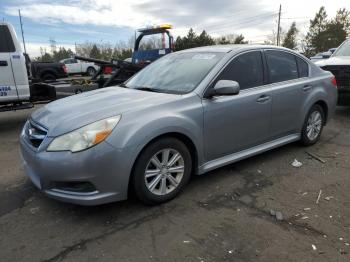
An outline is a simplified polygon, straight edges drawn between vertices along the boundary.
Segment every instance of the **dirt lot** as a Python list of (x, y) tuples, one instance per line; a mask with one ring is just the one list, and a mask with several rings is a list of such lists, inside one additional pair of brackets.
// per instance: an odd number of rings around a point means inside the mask
[[(30, 111), (0, 113), (0, 261), (199, 261), (350, 261), (350, 108), (338, 108), (335, 118), (325, 129), (321, 140), (317, 145), (307, 148), (292, 144), (220, 169), (203, 176), (194, 178), (181, 196), (166, 204), (155, 207), (144, 206), (137, 201), (133, 200), (96, 207), (83, 207), (57, 202), (46, 197), (36, 190), (26, 178), (20, 165), (18, 149), (18, 137), (22, 126)], [(270, 214), (272, 210), (281, 212), (284, 219), (278, 220)], [(316, 154), (326, 161), (324, 164), (305, 153), (310, 152)], [(299, 169), (290, 165), (296, 158), (304, 164)], [(318, 204), (315, 203), (322, 189)]]

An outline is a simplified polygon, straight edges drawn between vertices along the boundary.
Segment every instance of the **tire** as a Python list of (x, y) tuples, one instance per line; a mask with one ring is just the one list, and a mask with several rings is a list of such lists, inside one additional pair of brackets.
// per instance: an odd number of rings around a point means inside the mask
[[(322, 133), (323, 128), (325, 124), (325, 114), (323, 109), (320, 105), (316, 104), (312, 106), (312, 107), (309, 111), (306, 117), (303, 127), (301, 135), (301, 143), (306, 146), (310, 146), (314, 144), (319, 140)], [(318, 125), (315, 124), (316, 122), (320, 124)], [(313, 123), (316, 125), (311, 125)]]
[[(135, 163), (133, 175), (133, 188), (137, 198), (146, 204), (154, 205), (166, 202), (172, 199), (178, 195), (189, 181), (191, 175), (192, 165), (192, 160), (190, 152), (184, 143), (175, 138), (162, 138), (149, 145), (143, 150)], [(168, 168), (162, 158), (167, 155), (164, 151), (168, 151), (168, 162), (167, 160)], [(154, 157), (158, 159), (158, 165), (155, 165)], [(149, 175), (146, 179), (146, 170), (148, 171)], [(179, 159), (172, 163), (170, 161), (175, 159)]]
[(92, 67), (88, 67), (86, 73), (86, 74), (90, 76), (94, 76), (96, 72), (96, 69)]
[(43, 81), (51, 81), (56, 80), (56, 76), (54, 74), (50, 73), (46, 73), (42, 75), (41, 78)]

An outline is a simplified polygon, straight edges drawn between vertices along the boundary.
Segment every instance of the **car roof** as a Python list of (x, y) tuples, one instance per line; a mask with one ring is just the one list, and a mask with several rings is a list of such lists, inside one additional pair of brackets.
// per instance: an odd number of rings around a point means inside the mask
[(227, 45), (220, 45), (206, 46), (188, 49), (179, 52), (211, 52), (228, 53), (234, 51), (234, 52), (239, 51), (257, 49), (272, 49), (287, 50), (291, 50), (286, 48), (269, 45), (261, 45), (241, 44), (231, 44)]

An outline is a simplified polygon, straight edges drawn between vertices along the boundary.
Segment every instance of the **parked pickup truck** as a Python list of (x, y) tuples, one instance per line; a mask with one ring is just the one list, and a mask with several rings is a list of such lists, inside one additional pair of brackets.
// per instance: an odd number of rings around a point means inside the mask
[(67, 72), (67, 73), (72, 75), (74, 74), (78, 74), (85, 75), (94, 76), (99, 69), (99, 67), (93, 63), (84, 62), (80, 60), (78, 60), (74, 58), (67, 58), (69, 59), (64, 59), (60, 61), (60, 62), (66, 66)]
[(338, 89), (339, 96), (338, 97), (338, 105), (350, 105), (350, 39), (345, 40), (340, 46), (333, 54), (329, 59), (318, 61), (314, 63), (319, 66), (323, 69), (332, 73), (336, 78)]
[(30, 63), (26, 59), (27, 55), (24, 55), (14, 29), (11, 24), (4, 22), (0, 22), (0, 112), (5, 111), (29, 108), (33, 106), (32, 102), (50, 101), (56, 99), (56, 92), (54, 87), (50, 85), (41, 83), (34, 83), (30, 78), (31, 74)]
[(55, 80), (59, 78), (64, 78), (68, 77), (67, 70), (66, 66), (62, 63), (48, 62), (31, 62), (32, 77), (35, 79), (42, 81)]

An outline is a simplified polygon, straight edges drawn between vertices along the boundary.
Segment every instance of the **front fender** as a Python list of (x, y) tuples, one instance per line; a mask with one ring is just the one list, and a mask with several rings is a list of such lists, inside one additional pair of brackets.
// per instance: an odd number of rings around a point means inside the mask
[(127, 148), (132, 149), (134, 159), (148, 143), (154, 139), (160, 136), (171, 133), (177, 133), (187, 137), (187, 138), (191, 140), (195, 147), (198, 155), (198, 161), (202, 161), (203, 151), (203, 110), (199, 99), (190, 103), (184, 103), (180, 105), (162, 110), (155, 110), (143, 112), (140, 115), (140, 112), (130, 113), (122, 116), (121, 121), (111, 135), (107, 138), (107, 142), (119, 149)]

